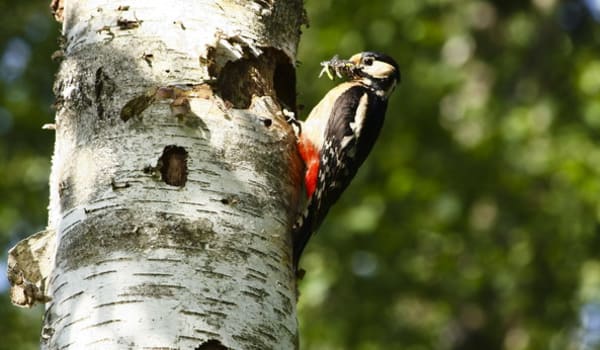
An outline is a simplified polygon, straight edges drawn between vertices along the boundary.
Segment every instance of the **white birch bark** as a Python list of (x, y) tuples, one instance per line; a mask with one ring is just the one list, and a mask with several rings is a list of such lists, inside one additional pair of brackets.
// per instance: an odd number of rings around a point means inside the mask
[(300, 186), (300, 164), (291, 130), (282, 117), (282, 105), (294, 106), (294, 59), (303, 17), (302, 0), (111, 1), (107, 0), (65, 1), (63, 14), (64, 58), (57, 76), (56, 144), (51, 177), (51, 195), (48, 232), (56, 232), (56, 256), (49, 276), (40, 287), (49, 298), (42, 333), (42, 349), (297, 349), (296, 293), (289, 232), (295, 214)]

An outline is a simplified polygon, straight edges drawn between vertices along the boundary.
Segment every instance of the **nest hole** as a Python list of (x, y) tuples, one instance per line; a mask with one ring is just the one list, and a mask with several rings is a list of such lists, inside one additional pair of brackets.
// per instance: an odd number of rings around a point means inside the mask
[(188, 152), (182, 147), (174, 145), (169, 145), (164, 148), (163, 153), (159, 159), (157, 167), (159, 170), (161, 175), (161, 179), (166, 183), (173, 186), (183, 187), (187, 180), (187, 176), (188, 172), (187, 165)]

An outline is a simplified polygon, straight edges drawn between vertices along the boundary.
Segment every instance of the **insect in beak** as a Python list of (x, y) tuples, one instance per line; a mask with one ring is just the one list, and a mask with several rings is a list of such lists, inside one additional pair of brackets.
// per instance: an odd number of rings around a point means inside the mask
[(347, 60), (340, 59), (338, 55), (335, 55), (331, 60), (321, 62), (320, 65), (323, 67), (319, 75), (319, 79), (323, 74), (327, 74), (330, 80), (334, 80), (335, 76), (339, 78), (343, 78), (345, 76), (352, 76), (353, 72), (356, 67), (355, 63)]

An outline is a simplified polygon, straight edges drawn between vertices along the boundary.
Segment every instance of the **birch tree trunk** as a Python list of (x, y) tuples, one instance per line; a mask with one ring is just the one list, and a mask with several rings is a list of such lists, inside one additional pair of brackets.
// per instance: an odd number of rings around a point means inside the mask
[[(283, 108), (295, 109), (295, 55), (304, 13), (301, 0), (251, 0), (157, 1), (67, 0), (53, 3), (63, 21), (64, 53), (55, 86), (57, 100), (55, 153), (53, 159), (48, 231), (42, 233), (44, 250), (29, 241), (26, 250), (51, 251), (39, 269), (39, 284), (23, 266), (23, 245), (14, 249), (11, 277), (22, 286), (23, 305), (48, 300), (42, 334), (42, 349), (292, 349), (298, 346), (295, 278), (291, 264), (291, 240), (288, 234), (297, 209), (302, 165), (296, 153), (294, 134), (283, 118)], [(36, 292), (27, 291), (28, 282)]]

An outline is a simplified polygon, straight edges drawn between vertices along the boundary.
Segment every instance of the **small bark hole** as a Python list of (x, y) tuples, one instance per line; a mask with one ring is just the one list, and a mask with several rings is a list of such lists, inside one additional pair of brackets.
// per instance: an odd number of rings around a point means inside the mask
[(170, 145), (165, 147), (161, 156), (158, 161), (157, 167), (160, 171), (162, 180), (166, 183), (170, 185), (182, 187), (184, 186), (187, 180), (187, 162), (188, 152), (182, 147)]
[(239, 203), (240, 199), (237, 195), (231, 195), (227, 197), (221, 199), (220, 202), (225, 205), (235, 205)]
[(148, 165), (143, 168), (143, 172), (146, 174), (152, 174), (155, 170), (154, 166)]
[(195, 350), (228, 350), (228, 348), (223, 345), (217, 340), (209, 340), (196, 347)]

